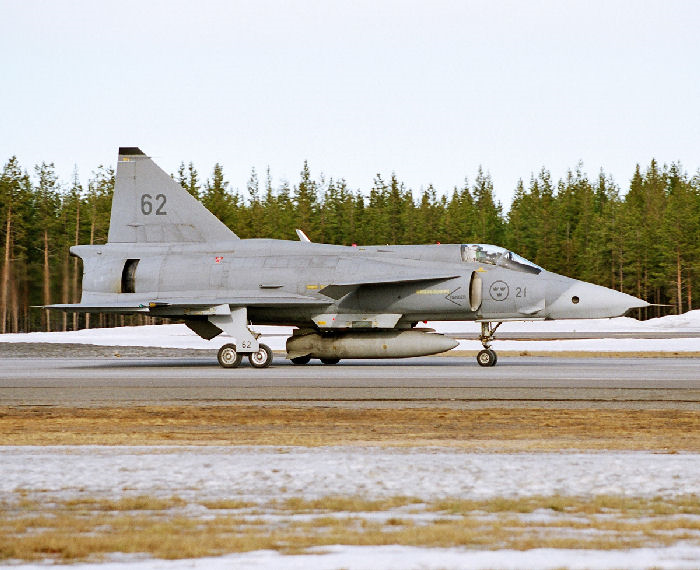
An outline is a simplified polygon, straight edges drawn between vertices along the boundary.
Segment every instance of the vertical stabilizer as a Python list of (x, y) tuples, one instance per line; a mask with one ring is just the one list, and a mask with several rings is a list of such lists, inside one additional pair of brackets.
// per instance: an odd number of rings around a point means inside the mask
[(112, 206), (108, 242), (115, 243), (158, 243), (203, 242), (232, 240), (238, 237), (137, 147), (120, 147)]

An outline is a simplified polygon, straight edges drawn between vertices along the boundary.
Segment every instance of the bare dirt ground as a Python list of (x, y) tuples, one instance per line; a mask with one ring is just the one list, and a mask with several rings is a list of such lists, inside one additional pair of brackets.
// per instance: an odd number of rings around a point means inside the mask
[(64, 407), (0, 407), (0, 445), (289, 445), (312, 446), (342, 445), (411, 446), (441, 446), (491, 452), (577, 450), (643, 450), (665, 452), (700, 452), (700, 412), (671, 410), (579, 409), (473, 409), (419, 408), (353, 409), (314, 407), (232, 405), (222, 406), (68, 408)]

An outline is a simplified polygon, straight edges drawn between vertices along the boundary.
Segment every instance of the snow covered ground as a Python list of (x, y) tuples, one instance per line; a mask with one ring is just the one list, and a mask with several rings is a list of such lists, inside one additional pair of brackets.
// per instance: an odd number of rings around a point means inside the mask
[(232, 498), (259, 503), (272, 497), (282, 500), (290, 497), (317, 498), (333, 495), (359, 495), (369, 499), (408, 495), (428, 500), (450, 497), (481, 499), (503, 496), (565, 495), (588, 496), (603, 494), (653, 497), (700, 494), (700, 453), (661, 454), (644, 452), (562, 453), (471, 453), (443, 448), (384, 448), (345, 446), (319, 448), (238, 446), (232, 447), (162, 447), (88, 446), (14, 447), (0, 447), (0, 494), (7, 496), (19, 490), (37, 491), (64, 499), (84, 494), (108, 498), (147, 494), (215, 499)]
[[(317, 498), (333, 495), (360, 496), (370, 499), (409, 494), (425, 501), (453, 497), (476, 499), (500, 497), (565, 495), (587, 497), (606, 494), (640, 497), (677, 496), (700, 493), (700, 455), (635, 452), (476, 454), (442, 448), (382, 449), (354, 446), (309, 449), (297, 447), (138, 447), (73, 446), (67, 447), (0, 447), (0, 498), (8, 502), (21, 498), (39, 498), (42, 503), (84, 497), (116, 499), (129, 495), (177, 496), (191, 503), (204, 500), (235, 499), (263, 506), (271, 501), (294, 497)], [(456, 569), (645, 568), (699, 569), (700, 549), (694, 542), (665, 547), (607, 551), (552, 549), (478, 551), (455, 548), (429, 548), (402, 546), (329, 546), (301, 555), (283, 555), (269, 550), (202, 559), (169, 561), (119, 556), (105, 563), (71, 565), (82, 570), (208, 569), (323, 570)], [(207, 516), (206, 511), (193, 505), (188, 516)], [(45, 568), (45, 564), (21, 564), (21, 570)]]
[[(175, 325), (128, 327), (84, 330), (73, 332), (32, 333), (0, 335), (0, 342), (79, 343), (114, 346), (142, 346), (205, 349), (217, 349), (223, 344), (230, 342), (230, 338), (223, 334), (210, 341), (203, 340), (184, 325)], [(544, 335), (566, 332), (592, 332), (596, 333), (615, 332), (645, 333), (654, 332), (666, 332), (700, 334), (700, 309), (680, 315), (674, 315), (641, 322), (631, 318), (549, 321), (506, 322), (498, 330), (509, 333), (540, 333)], [(494, 348), (501, 351), (548, 351), (631, 352), (637, 351), (686, 352), (700, 351), (700, 338), (646, 339), (627, 338), (623, 339), (601, 338), (590, 340), (524, 341), (495, 340)], [(264, 335), (264, 342), (276, 351), (284, 351), (286, 338), (291, 335), (292, 327), (258, 326), (254, 328)], [(480, 325), (472, 322), (430, 322), (425, 325), (443, 333), (469, 333), (478, 334)], [(481, 345), (477, 340), (461, 341), (456, 350), (479, 350)]]
[[(393, 545), (395, 546), (334, 546), (319, 548), (316, 553), (300, 555), (282, 555), (274, 551), (258, 551), (219, 557), (172, 561), (164, 560), (139, 560), (93, 564), (73, 564), (64, 567), (76, 570), (305, 570), (524, 570), (606, 570), (610, 569), (623, 570), (698, 570), (700, 562), (700, 548), (682, 545), (665, 548), (647, 548), (605, 551), (585, 550), (535, 549), (525, 551), (498, 550), (494, 551), (472, 551), (460, 549), (426, 548)], [(17, 570), (46, 570), (47, 564), (24, 564), (11, 567)]]

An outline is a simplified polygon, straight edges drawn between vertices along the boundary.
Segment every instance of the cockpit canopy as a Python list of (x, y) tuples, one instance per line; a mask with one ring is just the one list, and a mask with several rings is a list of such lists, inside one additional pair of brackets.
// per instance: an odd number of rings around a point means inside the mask
[(486, 244), (461, 244), (461, 257), (463, 262), (481, 263), (499, 266), (518, 271), (537, 274), (544, 270), (539, 266), (531, 262), (517, 254), (502, 247)]

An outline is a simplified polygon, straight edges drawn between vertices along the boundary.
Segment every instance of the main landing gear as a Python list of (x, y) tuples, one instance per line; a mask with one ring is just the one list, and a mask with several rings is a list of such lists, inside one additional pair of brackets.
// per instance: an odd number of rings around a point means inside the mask
[(251, 365), (256, 368), (265, 368), (269, 366), (273, 358), (272, 350), (266, 345), (258, 342), (259, 334), (252, 331), (248, 328), (247, 307), (239, 307), (232, 309), (227, 305), (218, 307), (218, 311), (208, 317), (209, 322), (217, 328), (235, 338), (237, 344), (226, 344), (219, 349), (217, 357), (219, 364), (225, 368), (235, 368), (239, 366), (243, 356), (247, 354)]
[(479, 365), (483, 367), (491, 367), (495, 365), (497, 361), (497, 353), (489, 348), (497, 329), (503, 322), (499, 322), (494, 326), (489, 322), (481, 322), (481, 333), (479, 339), (482, 343), (484, 349), (478, 353), (476, 358)]
[[(225, 344), (218, 350), (217, 358), (220, 365), (224, 368), (235, 368), (239, 366), (242, 360), (243, 354), (237, 351), (235, 344)], [(256, 368), (265, 368), (269, 366), (273, 358), (272, 350), (266, 345), (261, 343), (257, 352), (248, 353), (248, 357), (251, 365)]]

